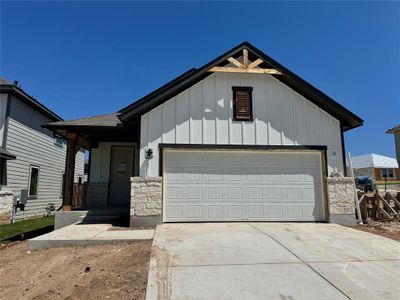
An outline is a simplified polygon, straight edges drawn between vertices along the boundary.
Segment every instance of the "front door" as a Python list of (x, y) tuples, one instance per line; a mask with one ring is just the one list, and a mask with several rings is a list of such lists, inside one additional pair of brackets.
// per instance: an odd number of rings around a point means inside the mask
[(131, 186), (130, 179), (133, 175), (134, 148), (130, 146), (112, 146), (111, 149), (110, 179), (109, 184), (109, 205), (129, 205), (130, 201), (130, 194)]

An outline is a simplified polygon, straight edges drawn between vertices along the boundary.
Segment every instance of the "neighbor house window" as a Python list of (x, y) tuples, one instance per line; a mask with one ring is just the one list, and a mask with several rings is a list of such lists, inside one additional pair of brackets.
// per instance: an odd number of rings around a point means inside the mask
[(253, 119), (252, 114), (252, 87), (232, 87), (233, 93), (233, 104), (234, 120), (241, 121), (250, 121)]
[(64, 194), (65, 188), (65, 173), (62, 173), (61, 178), (60, 194), (61, 199), (62, 198)]
[(6, 160), (2, 158), (0, 158), (0, 185), (6, 185)]
[(63, 139), (59, 137), (55, 137), (55, 142), (54, 140), (55, 145), (61, 146), (62, 147), (64, 143), (64, 139)]
[(37, 196), (38, 188), (39, 170), (39, 167), (35, 166), (30, 166), (29, 185), (29, 197), (35, 197)]
[(381, 176), (382, 178), (391, 179), (395, 178), (394, 173), (394, 169), (392, 168), (384, 168), (386, 169), (381, 169)]

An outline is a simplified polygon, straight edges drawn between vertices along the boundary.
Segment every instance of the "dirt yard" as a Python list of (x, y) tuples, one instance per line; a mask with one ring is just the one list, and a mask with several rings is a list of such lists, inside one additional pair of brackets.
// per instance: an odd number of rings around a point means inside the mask
[(27, 251), (26, 242), (19, 242), (3, 246), (0, 250), (0, 299), (33, 299), (37, 300), (46, 299), (97, 299), (116, 299), (120, 300), (131, 299), (144, 299), (146, 287), (151, 248), (151, 241), (144, 241), (127, 244), (101, 245), (79, 247), (68, 247), (47, 249), (31, 252)]
[(355, 229), (364, 231), (375, 234), (384, 236), (390, 238), (394, 240), (400, 241), (400, 222), (371, 222), (373, 223), (362, 225), (350, 226), (350, 227)]

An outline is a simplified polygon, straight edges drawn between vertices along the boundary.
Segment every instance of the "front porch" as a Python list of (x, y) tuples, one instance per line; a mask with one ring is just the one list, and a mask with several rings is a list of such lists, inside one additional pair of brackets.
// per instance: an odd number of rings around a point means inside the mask
[[(87, 219), (90, 215), (91, 220), (97, 219), (101, 222), (102, 217), (116, 215), (125, 220), (125, 226), (129, 225), (131, 194), (131, 178), (139, 174), (139, 160), (137, 148), (138, 142), (138, 126), (134, 123), (122, 124), (116, 113), (71, 121), (51, 123), (43, 126), (54, 132), (56, 136), (61, 136), (67, 140), (67, 154), (65, 168), (65, 174), (62, 213), (56, 214), (66, 219), (59, 223), (64, 225), (81, 218)], [(75, 155), (80, 148), (86, 149), (89, 153), (87, 182), (79, 183), (74, 182)]]

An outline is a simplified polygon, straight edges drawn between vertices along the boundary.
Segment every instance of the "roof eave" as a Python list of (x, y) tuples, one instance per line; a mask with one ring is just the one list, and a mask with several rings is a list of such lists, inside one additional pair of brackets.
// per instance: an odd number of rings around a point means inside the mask
[(26, 93), (24, 90), (13, 84), (0, 84), (0, 92), (3, 93), (9, 93), (15, 96), (20, 99), (27, 100), (27, 104), (33, 107), (54, 121), (63, 121), (63, 118), (62, 118), (50, 110), (34, 98)]
[(395, 134), (396, 132), (400, 132), (400, 128), (399, 126), (395, 126), (397, 127), (394, 127), (390, 129), (389, 129), (385, 132), (388, 134)]
[(49, 124), (45, 124), (40, 127), (45, 128), (51, 130), (66, 130), (75, 131), (80, 130), (78, 131), (97, 130), (123, 130), (127, 129), (123, 126), (95, 126), (75, 125), (58, 125), (50, 123)]
[(207, 71), (214, 65), (216, 65), (224, 61), (228, 58), (234, 53), (248, 46), (248, 42), (243, 42), (225, 53), (219, 56), (210, 62), (204, 65), (198, 69), (193, 68), (190, 70), (151, 93), (136, 101), (135, 102), (119, 111), (120, 114), (119, 117), (122, 121), (127, 121), (128, 119), (136, 117), (146, 111), (148, 107), (153, 107), (154, 102), (158, 102), (160, 98), (164, 99), (165, 98), (169, 99), (170, 95), (174, 95), (176, 91), (186, 87), (186, 86), (190, 87), (192, 83), (205, 78), (213, 73)]

